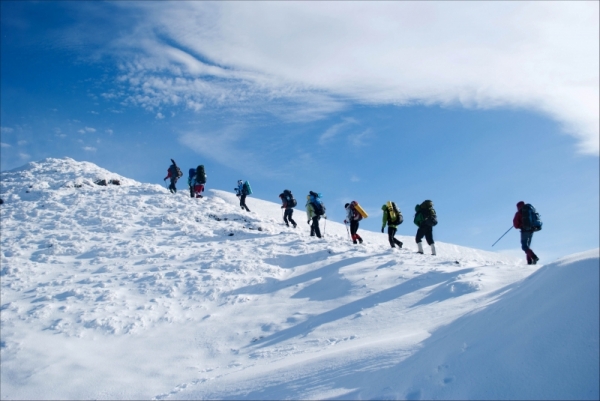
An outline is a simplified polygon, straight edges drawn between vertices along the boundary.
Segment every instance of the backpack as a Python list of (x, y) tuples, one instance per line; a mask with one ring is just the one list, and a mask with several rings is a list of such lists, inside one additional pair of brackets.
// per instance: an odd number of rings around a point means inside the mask
[(297, 202), (290, 190), (285, 189), (281, 196), (285, 201), (286, 203), (286, 208), (292, 208), (297, 206)]
[(243, 185), (243, 189), (246, 195), (250, 195), (252, 194), (252, 190), (249, 181), (245, 181)]
[(386, 205), (387, 205), (388, 215), (388, 225), (397, 225), (395, 226), (402, 224), (403, 220), (403, 217), (401, 213), (397, 208), (396, 204), (394, 202), (388, 201)]
[(183, 175), (179, 167), (174, 164), (169, 167), (169, 172), (171, 173), (171, 177), (174, 178), (179, 178)]
[(205, 172), (204, 167), (203, 165), (199, 165), (196, 170), (195, 176), (195, 180), (197, 184), (205, 184), (206, 182), (206, 176)]
[[(413, 219), (414, 224), (420, 227), (423, 221), (427, 221), (427, 224), (433, 227), (433, 226), (437, 225), (437, 216), (435, 211), (433, 207), (433, 202), (430, 200), (426, 200), (419, 205), (414, 206), (416, 212), (414, 220)], [(425, 214), (429, 215), (425, 218)]]
[(537, 213), (534, 207), (530, 204), (526, 204), (521, 208), (522, 224), (522, 231), (530, 231), (532, 232), (539, 231), (542, 229), (542, 222), (539, 213)]
[(192, 181), (194, 178), (196, 174), (196, 169), (192, 168), (189, 169), (188, 180), (188, 185), (191, 186), (192, 186)]
[(310, 196), (310, 202), (313, 207), (315, 215), (318, 216), (324, 215), (326, 209), (321, 199), (321, 195), (322, 194), (311, 191), (309, 192)]

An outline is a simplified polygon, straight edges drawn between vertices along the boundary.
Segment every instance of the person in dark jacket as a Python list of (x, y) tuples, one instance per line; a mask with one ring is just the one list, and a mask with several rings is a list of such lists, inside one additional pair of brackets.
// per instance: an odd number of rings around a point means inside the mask
[(350, 224), (350, 231), (353, 244), (357, 244), (357, 240), (361, 244), (363, 243), (363, 239), (357, 233), (359, 226), (359, 221), (362, 220), (362, 216), (354, 208), (352, 204), (346, 202), (345, 206), (346, 214), (346, 218), (344, 221), (345, 224)]
[(290, 222), (293, 226), (295, 229), (297, 226), (296, 222), (294, 221), (292, 217), (294, 210), (293, 208), (294, 206), (292, 202), (293, 197), (290, 190), (283, 190), (285, 191), (281, 194), (279, 196), (282, 201), (281, 209), (285, 209), (283, 218), (285, 223), (288, 228)]
[(166, 177), (164, 178), (164, 182), (168, 178), (170, 178), (170, 184), (168, 188), (172, 194), (177, 192), (176, 183), (177, 181), (182, 175), (181, 171), (177, 166), (174, 160), (172, 159), (171, 158), (172, 164), (168, 169), (168, 173)]
[(529, 265), (536, 264), (539, 259), (537, 255), (530, 249), (530, 246), (534, 232), (524, 229), (523, 224), (522, 208), (525, 206), (525, 202), (521, 201), (517, 203), (517, 211), (513, 219), (513, 224), (514, 228), (521, 230), (521, 245), (522, 249), (526, 254), (527, 262)]
[(418, 227), (417, 233), (415, 239), (418, 246), (418, 253), (423, 254), (422, 240), (424, 236), (431, 249), (432, 255), (436, 255), (436, 250), (433, 235), (433, 226), (437, 225), (437, 217), (434, 209), (433, 208), (433, 204), (429, 199), (420, 204), (415, 206), (415, 213), (416, 211), (414, 222)]
[(250, 211), (245, 202), (246, 198), (248, 194), (246, 187), (243, 180), (238, 180), (238, 187), (233, 189), (236, 191), (236, 197), (237, 195), (240, 200), (240, 207), (244, 210), (250, 212)]
[(381, 232), (383, 233), (386, 225), (388, 225), (388, 240), (392, 248), (398, 247), (398, 248), (402, 248), (403, 243), (394, 237), (397, 231), (397, 224), (391, 223), (390, 220), (390, 212), (386, 203), (381, 208), (383, 212), (382, 225)]

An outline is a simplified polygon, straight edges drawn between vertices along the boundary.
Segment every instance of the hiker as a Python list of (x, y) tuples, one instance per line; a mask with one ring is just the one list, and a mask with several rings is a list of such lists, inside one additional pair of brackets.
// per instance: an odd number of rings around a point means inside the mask
[(322, 215), (326, 219), (325, 211), (325, 207), (322, 202), (320, 198), (320, 194), (314, 192), (309, 190), (309, 194), (307, 197), (306, 210), (308, 221), (307, 219), (307, 223), (312, 225), (311, 226), (310, 236), (316, 236), (321, 239), (321, 234), (319, 225), (319, 221)]
[(195, 198), (202, 198), (201, 192), (204, 192), (204, 188), (206, 183), (207, 176), (203, 165), (199, 165), (195, 170), (195, 173), (193, 183), (194, 187), (193, 187)]
[(242, 180), (238, 180), (237, 184), (239, 185), (233, 189), (236, 191), (236, 195), (240, 200), (240, 207), (244, 210), (250, 212), (250, 211), (245, 202), (246, 197), (251, 193), (249, 190), (249, 185), (247, 181), (245, 182)]
[(168, 178), (170, 178), (170, 184), (168, 188), (172, 194), (177, 192), (176, 185), (175, 185), (178, 179), (183, 175), (181, 171), (173, 159), (171, 159), (172, 163), (172, 164), (168, 169), (168, 173), (166, 177), (165, 177), (163, 181), (164, 181)]
[(281, 209), (285, 209), (283, 219), (287, 227), (289, 227), (289, 223), (293, 224), (293, 228), (296, 228), (297, 226), (296, 222), (293, 220), (292, 216), (294, 211), (293, 208), (297, 205), (297, 201), (294, 198), (290, 190), (285, 189), (278, 197), (282, 200), (282, 204)]
[(359, 221), (362, 220), (362, 216), (354, 207), (353, 203), (345, 203), (346, 216), (346, 220), (344, 220), (344, 224), (350, 224), (350, 231), (353, 244), (357, 244), (357, 240), (361, 245), (363, 242), (362, 238), (356, 233), (359, 227)]
[(401, 213), (397, 208), (394, 202), (389, 201), (381, 207), (383, 212), (381, 233), (382, 231), (382, 234), (387, 223), (388, 227), (388, 239), (391, 246), (393, 249), (397, 244), (398, 248), (402, 248), (403, 243), (395, 238), (395, 235), (397, 231), (397, 226), (403, 222), (403, 217)]
[(190, 195), (193, 199), (195, 197), (194, 186), (194, 181), (196, 173), (196, 169), (195, 168), (191, 168), (189, 169), (188, 178), (188, 186), (190, 191)]
[[(513, 219), (513, 227), (521, 230), (521, 248), (526, 253), (527, 265), (537, 264), (539, 258), (530, 248), (530, 246), (534, 232), (541, 229), (541, 222), (539, 222), (539, 228), (538, 228), (531, 222), (531, 218), (527, 218), (524, 214), (528, 212), (528, 209), (533, 209), (533, 214), (537, 215), (532, 206), (520, 200), (517, 204), (517, 211)], [(539, 214), (537, 217), (539, 221)]]
[(415, 238), (418, 246), (418, 253), (423, 254), (422, 239), (424, 236), (431, 249), (432, 255), (436, 255), (436, 251), (433, 236), (433, 228), (437, 223), (437, 218), (435, 210), (433, 208), (433, 204), (431, 200), (426, 200), (421, 204), (415, 206), (415, 213), (414, 224), (419, 227)]

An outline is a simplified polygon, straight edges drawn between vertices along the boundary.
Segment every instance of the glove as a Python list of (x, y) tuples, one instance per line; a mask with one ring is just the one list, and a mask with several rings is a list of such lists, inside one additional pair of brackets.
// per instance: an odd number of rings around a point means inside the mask
[(166, 181), (167, 177), (166, 179), (165, 177), (163, 181)]
[(347, 224), (347, 220), (344, 220), (344, 223)]
[(325, 215), (322, 216), (324, 217), (322, 218), (327, 219), (327, 216)]
[(382, 227), (381, 232), (384, 233), (384, 227)]
[(283, 207), (285, 206), (281, 206), (281, 209), (285, 208)]
[(310, 224), (310, 220), (309, 221), (308, 219), (307, 224)]

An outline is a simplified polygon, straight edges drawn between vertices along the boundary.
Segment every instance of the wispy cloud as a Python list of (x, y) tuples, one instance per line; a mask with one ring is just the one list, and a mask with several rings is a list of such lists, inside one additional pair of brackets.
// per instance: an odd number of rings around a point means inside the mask
[(21, 153), (18, 154), (19, 158), (24, 161), (28, 160), (32, 157), (29, 154), (21, 152)]
[(6, 143), (0, 142), (0, 147), (4, 148), (8, 148), (12, 146), (11, 145)]
[(318, 142), (322, 145), (330, 141), (335, 137), (341, 132), (350, 126), (357, 123), (355, 119), (349, 118), (342, 122), (335, 124), (329, 128), (322, 134), (320, 136)]
[(599, 6), (598, 2), (384, 2), (181, 2), (177, 3), (123, 2), (113, 5), (143, 16), (135, 21), (128, 34), (114, 40), (106, 50), (121, 57), (121, 97), (125, 104), (133, 104), (151, 110), (167, 105), (197, 110), (226, 107), (241, 113), (269, 112), (297, 120), (319, 119), (328, 113), (340, 111), (348, 104), (451, 105), (472, 108), (514, 107), (541, 112), (560, 123), (566, 132), (578, 138), (582, 152), (599, 155)]
[(89, 152), (95, 152), (97, 149), (94, 147), (89, 146), (85, 146), (84, 148), (83, 146), (83, 150)]
[(14, 129), (9, 127), (0, 127), (0, 132), (3, 133), (8, 133), (6, 134), (14, 132)]
[(368, 142), (366, 140), (374, 135), (371, 129), (367, 129), (359, 133), (352, 134), (348, 136), (348, 139), (351, 145), (356, 148), (360, 148), (366, 146)]

